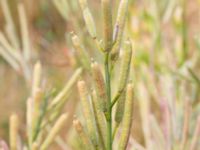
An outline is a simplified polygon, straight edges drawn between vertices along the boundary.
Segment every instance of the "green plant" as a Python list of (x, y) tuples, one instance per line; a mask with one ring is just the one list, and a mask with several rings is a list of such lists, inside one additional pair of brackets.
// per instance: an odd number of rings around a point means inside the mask
[[(135, 112), (135, 126), (140, 132), (130, 138), (130, 149), (147, 150), (184, 150), (199, 149), (199, 143), (197, 139), (200, 137), (199, 130), (199, 69), (196, 67), (199, 66), (198, 36), (189, 34), (186, 33), (192, 32), (185, 19), (188, 8), (189, 1), (166, 1), (168, 8), (164, 9), (159, 6), (165, 1), (153, 1), (149, 3), (148, 7), (144, 6), (147, 1), (143, 2), (140, 9), (136, 2), (132, 10), (137, 10), (132, 12), (130, 10), (130, 16), (133, 16), (129, 22), (129, 31), (131, 38), (135, 43), (134, 48), (138, 50), (135, 53), (135, 63), (136, 65), (133, 70), (134, 74), (133, 75), (135, 91), (135, 102), (138, 108)], [(197, 43), (195, 48), (188, 51), (188, 47), (194, 46), (190, 42), (194, 40), (194, 36)], [(193, 53), (193, 55), (188, 55), (188, 52)], [(169, 30), (174, 32), (169, 34)], [(187, 38), (191, 37), (191, 41)], [(164, 15), (159, 12), (162, 11)], [(149, 39), (146, 42), (145, 39)]]
[[(93, 77), (93, 96), (91, 99), (91, 95), (87, 88), (86, 82), (81, 80), (78, 84), (78, 87), (80, 95), (82, 107), (83, 112), (85, 120), (86, 132), (78, 119), (75, 119), (74, 124), (75, 128), (81, 139), (83, 145), (85, 149), (102, 149), (113, 150), (113, 142), (115, 137), (115, 133), (120, 124), (122, 124), (122, 131), (119, 145), (118, 149), (122, 150), (126, 149), (128, 142), (131, 127), (132, 119), (132, 113), (133, 105), (132, 107), (133, 93), (132, 95), (133, 90), (132, 83), (128, 83), (130, 67), (132, 55), (132, 48), (130, 40), (123, 42), (123, 34), (127, 15), (128, 7), (128, 0), (121, 0), (119, 6), (114, 30), (113, 31), (112, 16), (112, 4), (110, 0), (101, 0), (102, 6), (103, 28), (103, 41), (101, 41), (97, 35), (94, 20), (89, 8), (88, 4), (86, 0), (80, 0), (80, 5), (83, 13), (83, 17), (89, 34), (96, 44), (99, 50), (103, 53), (104, 59), (103, 67), (104, 69), (104, 77), (102, 73), (101, 65), (96, 62), (92, 62), (89, 70)], [(123, 55), (120, 62), (121, 63), (120, 70), (118, 86), (116, 93), (113, 96), (114, 89), (114, 85), (111, 83), (114, 78), (114, 66), (119, 56), (119, 52), (121, 47), (123, 47), (122, 50)], [(114, 124), (113, 120), (115, 103), (118, 103), (118, 107), (116, 111), (116, 128), (114, 132), (113, 131)], [(80, 52), (80, 47), (82, 47), (79, 40), (79, 42), (74, 42), (79, 48), (75, 45), (76, 50)], [(75, 35), (72, 36), (72, 40), (79, 38)], [(84, 58), (83, 53), (80, 58)], [(122, 97), (123, 93), (126, 95)]]
[[(35, 66), (30, 97), (27, 101), (27, 138), (22, 142), (25, 149), (51, 149), (50, 143), (55, 140), (61, 149), (111, 150), (113, 149), (126, 150), (198, 150), (200, 146), (199, 140), (200, 132), (200, 118), (199, 114), (200, 86), (199, 70), (200, 58), (200, 41), (198, 35), (190, 35), (190, 23), (187, 19), (187, 9), (189, 1), (169, 0), (137, 1), (119, 0), (119, 6), (116, 15), (112, 9), (114, 2), (110, 0), (101, 0), (102, 8), (102, 19), (98, 19), (98, 14), (91, 13), (88, 0), (79, 0), (79, 2), (85, 24), (85, 28), (83, 28), (79, 16), (71, 17), (74, 12), (78, 12), (77, 1), (63, 0), (53, 0), (56, 7), (62, 16), (67, 22), (71, 22), (75, 28), (78, 35), (73, 32), (70, 32), (74, 55), (76, 63), (83, 68), (84, 73), (77, 85), (80, 99), (80, 106), (78, 103), (76, 115), (73, 121), (74, 130), (70, 130), (65, 140), (58, 135), (67, 118), (66, 113), (62, 114), (62, 109), (71, 92), (71, 88), (78, 79), (82, 69), (78, 69), (73, 76), (62, 90), (55, 93), (41, 83), (41, 66), (39, 62)], [(16, 149), (20, 144), (17, 143), (17, 137), (19, 126), (19, 120), (16, 115), (12, 115), (10, 119), (10, 143), (11, 150)], [(1, 141), (0, 147), (7, 148), (5, 142)], [(134, 64), (132, 60), (132, 49), (134, 48)], [(133, 108), (133, 96), (135, 108)], [(133, 122), (135, 128), (131, 128)], [(127, 13), (129, 15), (127, 24)], [(103, 29), (99, 28), (102, 24)], [(190, 40), (195, 43), (193, 45)], [(103, 34), (98, 34), (102, 31)]]
[[(26, 131), (27, 137), (22, 144), (26, 148), (31, 150), (35, 150), (39, 149), (44, 150), (48, 149), (51, 143), (55, 140), (59, 143), (65, 143), (63, 142), (58, 142), (63, 140), (57, 135), (64, 125), (67, 119), (67, 114), (62, 112), (64, 105), (67, 101), (72, 87), (79, 77), (83, 69), (77, 69), (69, 81), (62, 90), (55, 93), (51, 90), (47, 90), (47, 88), (43, 87), (42, 82), (42, 68), (39, 62), (34, 67), (32, 83), (32, 89), (31, 96), (27, 99), (26, 116)], [(21, 149), (20, 145), (18, 142), (18, 132), (20, 125), (19, 118), (16, 114), (12, 114), (10, 118), (10, 139), (9, 143), (10, 145), (10, 149), (13, 150)], [(46, 137), (45, 139), (42, 137)], [(63, 145), (61, 144), (61, 148)]]
[(6, 21), (5, 29), (4, 34), (1, 30), (0, 33), (0, 53), (5, 60), (12, 66), (12, 68), (20, 74), (22, 74), (27, 82), (27, 84), (29, 84), (31, 77), (31, 60), (33, 56), (32, 53), (32, 46), (30, 40), (26, 15), (25, 9), (22, 3), (20, 3), (17, 5), (19, 17), (20, 31), (20, 37), (17, 33), (17, 29), (12, 16), (11, 13), (10, 9), (6, 0), (1, 0), (1, 5), (4, 17)]

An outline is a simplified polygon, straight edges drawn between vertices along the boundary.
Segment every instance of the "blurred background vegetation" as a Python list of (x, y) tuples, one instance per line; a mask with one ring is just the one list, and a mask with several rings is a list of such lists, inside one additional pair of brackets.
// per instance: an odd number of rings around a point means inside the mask
[[(170, 110), (179, 128), (173, 133), (181, 134), (183, 124), (184, 108), (185, 101), (189, 101), (192, 108), (191, 123), (190, 127), (193, 133), (193, 129), (200, 111), (200, 37), (200, 0), (130, 0), (128, 16), (128, 22), (126, 25), (126, 37), (130, 38), (133, 44), (133, 59), (131, 79), (134, 81), (136, 99), (134, 108), (133, 131), (133, 137), (140, 143), (144, 143), (145, 136), (142, 129), (141, 122), (145, 117), (145, 113), (140, 111), (146, 108), (139, 100), (145, 100), (149, 105), (149, 110), (161, 124), (164, 114), (163, 108), (165, 104), (170, 105), (170, 109), (174, 108), (174, 110)], [(8, 0), (10, 9), (15, 23), (18, 36), (20, 32), (19, 22), (17, 8), (17, 3), (21, 2), (24, 3), (28, 22), (29, 33), (32, 49), (31, 53), (32, 57), (30, 63), (33, 64), (39, 59), (44, 67), (45, 82), (57, 89), (61, 89), (74, 70), (79, 65), (75, 58), (70, 38), (70, 32), (73, 31), (80, 36), (90, 57), (94, 57), (98, 60), (102, 60), (100, 53), (96, 52), (93, 42), (88, 36), (77, 0), (65, 0), (67, 5), (62, 4), (63, 9), (59, 9), (60, 7), (56, 4), (55, 0)], [(8, 140), (8, 119), (11, 113), (17, 112), (20, 116), (21, 121), (25, 119), (25, 103), (27, 98), (30, 93), (30, 82), (25, 80), (22, 73), (13, 70), (7, 62), (0, 56), (0, 138)], [(90, 7), (95, 19), (98, 34), (101, 35), (101, 27), (100, 0), (89, 0)], [(78, 100), (76, 87), (71, 95), (69, 102), (65, 109), (72, 115)], [(5, 18), (0, 8), (0, 30), (4, 31)], [(113, 0), (113, 6), (118, 6), (119, 0)], [(117, 12), (117, 7), (113, 7), (113, 11)], [(22, 136), (24, 131), (23, 126), (21, 129)], [(71, 125), (71, 120), (69, 119), (69, 128)]]

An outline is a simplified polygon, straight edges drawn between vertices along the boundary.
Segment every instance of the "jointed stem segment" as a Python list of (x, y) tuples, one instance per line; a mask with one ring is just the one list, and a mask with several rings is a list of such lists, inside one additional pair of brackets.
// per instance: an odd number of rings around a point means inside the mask
[(108, 99), (108, 111), (106, 115), (107, 125), (107, 135), (108, 133), (107, 140), (107, 150), (112, 150), (112, 107), (110, 107), (111, 105), (111, 87), (110, 76), (109, 61), (109, 52), (106, 52), (105, 57), (105, 71), (106, 83), (106, 87)]

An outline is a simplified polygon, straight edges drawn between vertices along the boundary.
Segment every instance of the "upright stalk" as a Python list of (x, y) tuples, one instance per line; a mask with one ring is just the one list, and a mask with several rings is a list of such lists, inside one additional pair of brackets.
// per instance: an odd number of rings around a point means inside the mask
[(106, 113), (107, 127), (107, 150), (112, 150), (112, 107), (110, 107), (111, 105), (111, 86), (110, 77), (109, 62), (109, 52), (106, 52), (105, 57), (105, 71), (106, 83), (106, 87), (108, 99), (108, 112)]
[(187, 57), (188, 49), (188, 30), (187, 26), (186, 13), (186, 8), (187, 4), (186, 0), (183, 0), (182, 3), (183, 10), (182, 17), (182, 22), (183, 20), (182, 27), (182, 39), (183, 53), (183, 58), (182, 56), (183, 60), (182, 58), (181, 63), (185, 61)]

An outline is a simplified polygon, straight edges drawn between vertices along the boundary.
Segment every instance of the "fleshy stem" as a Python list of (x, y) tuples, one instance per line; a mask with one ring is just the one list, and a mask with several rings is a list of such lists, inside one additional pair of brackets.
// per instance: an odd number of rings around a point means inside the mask
[(107, 124), (107, 150), (112, 150), (112, 107), (110, 107), (111, 105), (111, 86), (110, 77), (109, 62), (109, 52), (106, 52), (105, 55), (105, 73), (106, 83), (106, 87), (108, 99), (108, 112), (106, 116)]

